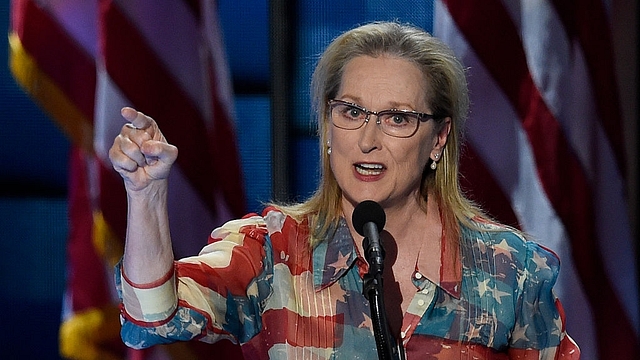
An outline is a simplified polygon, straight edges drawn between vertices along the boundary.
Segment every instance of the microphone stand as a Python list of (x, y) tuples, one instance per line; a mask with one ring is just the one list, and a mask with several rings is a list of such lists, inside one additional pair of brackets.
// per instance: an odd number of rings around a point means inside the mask
[[(391, 333), (389, 328), (385, 310), (384, 302), (383, 281), (382, 277), (384, 266), (383, 262), (384, 256), (384, 250), (379, 243), (379, 248), (372, 249), (369, 239), (366, 236), (363, 241), (363, 246), (367, 262), (369, 263), (369, 269), (368, 273), (364, 275), (363, 293), (370, 303), (371, 315), (378, 355), (380, 360), (385, 360), (404, 359), (404, 352), (400, 343), (396, 347), (396, 342)], [(380, 254), (375, 254), (376, 251), (380, 251)]]

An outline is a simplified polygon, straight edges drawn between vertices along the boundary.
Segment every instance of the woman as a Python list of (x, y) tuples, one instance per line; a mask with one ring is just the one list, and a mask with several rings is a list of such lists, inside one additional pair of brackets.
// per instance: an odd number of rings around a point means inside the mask
[(331, 43), (317, 64), (312, 83), (313, 99), (318, 118), (323, 173), (318, 190), (308, 201), (297, 205), (267, 207), (261, 216), (255, 214), (230, 222), (213, 231), (206, 246), (198, 256), (173, 261), (166, 209), (167, 176), (178, 149), (167, 143), (152, 119), (127, 107), (121, 113), (131, 123), (124, 126), (109, 154), (114, 166), (124, 179), (129, 201), (127, 237), (124, 256), (116, 276), (123, 300), (123, 340), (133, 348), (196, 338), (209, 342), (224, 338), (239, 342), (246, 359), (331, 358), (377, 358), (369, 305), (361, 292), (368, 263), (363, 259), (362, 237), (353, 229), (352, 214), (357, 203), (373, 199), (383, 207), (387, 221), (382, 236), (387, 252), (384, 295), (391, 331), (402, 344), (408, 358), (488, 358), (579, 358), (579, 349), (565, 333), (561, 306), (551, 291), (558, 274), (558, 259), (553, 253), (529, 241), (513, 229), (493, 222), (461, 194), (457, 181), (460, 138), (469, 105), (464, 69), (445, 45), (420, 29), (395, 23), (371, 23), (346, 32)]

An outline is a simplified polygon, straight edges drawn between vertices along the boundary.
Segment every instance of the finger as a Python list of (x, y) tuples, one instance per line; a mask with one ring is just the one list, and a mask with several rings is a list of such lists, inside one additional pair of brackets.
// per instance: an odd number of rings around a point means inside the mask
[[(131, 139), (127, 137), (122, 137), (119, 144), (121, 152), (133, 161), (140, 167), (144, 166), (147, 164), (145, 156), (142, 152), (141, 147), (138, 143)], [(144, 145), (144, 142), (139, 143)]]
[(123, 107), (121, 110), (121, 114), (126, 120), (130, 122), (129, 127), (133, 127), (135, 129), (145, 130), (151, 128), (155, 125), (155, 121), (150, 117), (130, 107)]
[(142, 153), (146, 159), (146, 163), (149, 164), (155, 163), (155, 161), (160, 161), (170, 166), (176, 160), (178, 153), (178, 149), (173, 145), (161, 141), (149, 140), (150, 141), (145, 141), (140, 149)]
[(130, 123), (126, 123), (123, 127), (119, 136), (129, 139), (140, 147), (144, 142), (152, 139), (152, 137), (147, 131), (149, 130), (142, 130), (137, 128)]
[(114, 146), (110, 149), (109, 153), (109, 157), (113, 167), (117, 172), (125, 176), (125, 173), (132, 173), (136, 171), (140, 166), (128, 156), (121, 151), (119, 147)]

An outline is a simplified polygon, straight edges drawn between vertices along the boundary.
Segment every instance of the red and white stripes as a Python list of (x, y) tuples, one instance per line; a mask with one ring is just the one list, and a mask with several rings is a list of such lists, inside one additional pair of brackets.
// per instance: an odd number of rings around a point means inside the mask
[[(563, 8), (564, 2), (528, 1), (501, 1), (465, 2), (457, 0), (436, 1), (434, 34), (449, 44), (468, 68), (472, 105), (467, 131), (469, 145), (508, 199), (521, 227), (536, 240), (557, 252), (563, 261), (557, 290), (567, 313), (569, 331), (581, 347), (585, 358), (626, 358), (637, 351), (638, 317), (638, 297), (633, 244), (626, 205), (624, 158), (619, 105), (617, 101), (608, 23), (605, 10), (597, 0), (581, 9)], [(467, 171), (463, 161), (463, 171), (472, 187), (477, 174)], [(479, 188), (473, 188), (481, 203), (492, 203), (492, 198), (483, 198)], [(504, 203), (487, 207), (501, 207)]]
[(89, 264), (82, 259), (102, 259), (109, 265), (102, 247), (117, 248), (121, 246), (110, 242), (123, 242), (126, 223), (126, 198), (121, 178), (112, 170), (108, 157), (108, 150), (124, 122), (119, 113), (122, 106), (131, 106), (155, 118), (168, 140), (180, 148), (178, 161), (171, 174), (169, 208), (176, 257), (196, 254), (206, 242), (211, 229), (232, 217), (242, 216), (245, 211), (244, 193), (233, 121), (232, 92), (214, 0), (159, 1), (79, 0), (13, 0), (12, 5), (12, 70), (16, 79), (62, 127), (73, 142), (72, 169), (85, 169), (71, 172), (71, 184), (82, 184), (81, 188), (71, 190), (70, 209), (83, 209), (84, 213), (70, 210), (70, 244), (77, 244), (69, 253), (69, 279), (65, 321), (73, 320), (74, 313), (85, 309), (100, 308), (113, 301), (111, 275), (105, 274), (105, 265), (95, 261)]
[[(102, 1), (101, 6), (101, 25), (100, 29), (101, 57), (97, 62), (98, 84), (97, 98), (95, 147), (99, 156), (106, 160), (108, 148), (122, 125), (117, 116), (122, 105), (131, 105), (153, 117), (170, 141), (180, 149), (177, 168), (172, 171), (171, 212), (171, 225), (177, 240), (201, 239), (201, 234), (208, 234), (212, 225), (244, 212), (244, 199), (232, 126), (228, 80), (217, 83), (219, 72), (216, 68), (224, 65), (212, 61), (220, 58), (219, 51), (208, 47), (209, 43), (197, 16), (201, 11), (195, 11), (184, 2), (168, 2), (164, 4), (144, 2), (116, 2)], [(183, 256), (196, 253), (203, 244), (198, 244), (190, 249), (178, 250)], [(103, 198), (105, 208), (111, 208), (111, 198)], [(184, 241), (177, 241), (175, 245), (179, 247)], [(167, 19), (159, 24), (158, 19)]]

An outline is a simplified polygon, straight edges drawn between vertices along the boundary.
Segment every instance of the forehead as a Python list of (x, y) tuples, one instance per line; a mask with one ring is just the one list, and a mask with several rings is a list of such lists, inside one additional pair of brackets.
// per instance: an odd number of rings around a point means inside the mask
[(398, 57), (387, 55), (382, 55), (377, 57), (365, 56), (358, 56), (349, 61), (344, 68), (338, 97), (343, 98), (348, 98), (354, 101), (360, 102), (365, 106), (392, 104), (405, 105), (415, 108), (426, 104), (426, 79), (418, 66), (414, 63)]

